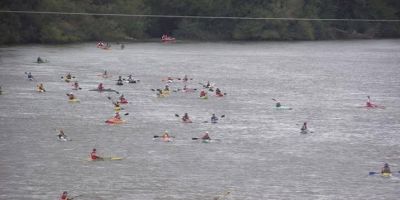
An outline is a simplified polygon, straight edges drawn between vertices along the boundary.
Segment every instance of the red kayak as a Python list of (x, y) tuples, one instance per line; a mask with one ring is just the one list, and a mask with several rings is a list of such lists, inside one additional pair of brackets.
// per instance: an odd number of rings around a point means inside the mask
[(115, 118), (113, 118), (106, 120), (105, 123), (112, 124), (120, 124), (126, 122), (124, 120)]
[(123, 99), (118, 102), (121, 104), (127, 104), (129, 102), (125, 99)]

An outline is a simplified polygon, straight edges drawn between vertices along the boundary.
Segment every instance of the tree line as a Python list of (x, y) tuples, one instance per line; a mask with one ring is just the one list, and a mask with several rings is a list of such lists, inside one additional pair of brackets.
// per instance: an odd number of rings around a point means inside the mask
[[(342, 21), (323, 21), (267, 20), (241, 19), (193, 18), (131, 17), (86, 15), (62, 15), (7, 13), (0, 13), (0, 44), (31, 43), (64, 43), (88, 41), (106, 41), (145, 40), (153, 38), (158, 38), (163, 34), (169, 34), (179, 39), (198, 40), (318, 40), (356, 38), (395, 38), (400, 36), (400, 22)], [(0, 5), (0, 10), (50, 11), (58, 12), (135, 14), (152, 15), (201, 16), (230, 17), (281, 18), (345, 19), (400, 19), (400, 0), (298, 0), (294, 1), (278, 0), (139, 0), (1, 0)]]

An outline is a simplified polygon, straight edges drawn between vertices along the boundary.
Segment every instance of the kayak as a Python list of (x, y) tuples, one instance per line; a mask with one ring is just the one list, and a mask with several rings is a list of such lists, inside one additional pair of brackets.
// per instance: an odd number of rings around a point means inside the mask
[(96, 159), (94, 160), (90, 158), (86, 159), (89, 161), (112, 161), (123, 160), (123, 158), (121, 157), (103, 157), (100, 159)]
[(168, 90), (162, 90), (162, 94), (167, 95), (165, 96), (170, 95), (170, 91)]
[(141, 80), (126, 80), (123, 82), (130, 83), (137, 83)]
[(183, 123), (192, 123), (192, 120), (188, 119), (190, 120), (182, 120)]
[(208, 99), (208, 96), (203, 96), (199, 98), (204, 99), (206, 99), (204, 100)]
[(57, 135), (57, 139), (60, 141), (65, 141), (63, 142), (68, 141), (68, 138), (66, 137), (58, 137)]
[(123, 108), (119, 107), (114, 107), (114, 110), (118, 112), (119, 111)]
[(120, 86), (124, 84), (121, 82), (118, 82), (115, 84)]
[(223, 97), (225, 95), (221, 93), (220, 94), (216, 94), (217, 97)]
[(309, 132), (306, 128), (306, 130), (301, 130), (301, 132), (299, 133), (306, 134)]
[(392, 175), (392, 173), (381, 173), (380, 175), (383, 177), (391, 177)]
[(115, 118), (111, 118), (107, 120), (106, 119), (105, 123), (112, 124), (121, 124), (125, 122), (124, 120)]
[(274, 107), (278, 110), (292, 110), (293, 108), (285, 106), (282, 106), (278, 107)]
[(168, 96), (169, 95), (163, 94), (159, 94), (158, 92), (157, 97), (159, 98), (163, 98)]
[(71, 99), (73, 100), (69, 99), (68, 102), (73, 103), (79, 103), (81, 101), (78, 99)]
[(118, 102), (121, 104), (127, 104), (129, 102), (125, 99), (121, 100)]
[(383, 109), (386, 107), (375, 104), (372, 104), (369, 106), (363, 106), (366, 108), (370, 109), (379, 108)]
[(41, 92), (42, 93), (46, 91), (38, 88), (36, 88), (37, 93), (38, 92)]
[(105, 92), (116, 92), (117, 94), (117, 91), (109, 88), (107, 89), (100, 90), (98, 89), (91, 89), (88, 91), (92, 91)]
[(171, 137), (164, 137), (161, 139), (165, 142), (172, 142), (173, 140), (173, 138)]

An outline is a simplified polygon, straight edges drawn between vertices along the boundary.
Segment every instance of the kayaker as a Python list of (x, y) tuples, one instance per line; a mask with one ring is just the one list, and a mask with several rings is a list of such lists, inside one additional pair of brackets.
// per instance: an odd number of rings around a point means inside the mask
[(73, 85), (75, 90), (78, 90), (79, 88), (79, 84), (76, 80)]
[(304, 122), (302, 128), (301, 126), (301, 131), (306, 131), (307, 129), (307, 122)]
[(101, 91), (104, 90), (103, 83), (100, 83), (97, 88), (100, 92)]
[(60, 199), (61, 200), (70, 200), (70, 198), (68, 198), (68, 194), (67, 191), (64, 191), (61, 196)]
[(128, 81), (131, 82), (135, 81), (134, 80), (132, 77), (132, 75), (131, 75), (128, 76)]
[(170, 137), (167, 130), (166, 129), (162, 136), (163, 139), (169, 139)]
[(68, 94), (67, 95), (69, 98), (69, 100), (74, 100), (76, 98), (72, 92), (71, 92)]
[(204, 135), (203, 135), (201, 139), (204, 140), (209, 140), (212, 138), (209, 137), (209, 133), (207, 130)]
[(190, 121), (190, 117), (189, 119), (188, 113), (185, 113), (183, 117), (182, 118), (183, 121), (186, 122)]
[(391, 171), (388, 163), (385, 163), (384, 166), (381, 171), (382, 175), (384, 173), (391, 173)]
[(121, 116), (120, 116), (119, 112), (116, 112), (114, 118), (120, 120), (121, 120)]
[(103, 76), (107, 76), (108, 74), (106, 69), (105, 71), (104, 69)]
[(37, 85), (37, 89), (40, 91), (44, 91), (45, 93), (45, 90), (43, 84), (44, 83), (39, 83), (41, 84)]
[(218, 88), (217, 87), (215, 91), (217, 96), (223, 96), (223, 95), (220, 89)]
[(66, 79), (72, 79), (72, 76), (69, 72), (66, 76)]
[(367, 96), (368, 100), (367, 98), (366, 106), (369, 107), (373, 107), (373, 104), (371, 103), (370, 96)]
[(210, 82), (208, 81), (207, 80), (206, 88), (210, 88), (211, 86)]
[(189, 80), (186, 74), (183, 79), (184, 82), (187, 82)]
[(281, 104), (278, 100), (276, 103), (276, 107), (278, 108), (281, 107)]
[(59, 133), (58, 135), (59, 139), (66, 138), (67, 137), (64, 133), (62, 128), (61, 130), (60, 128)]
[(102, 157), (97, 156), (96, 151), (96, 150), (94, 147), (92, 151), (90, 154), (91, 159), (93, 160), (102, 159)]
[(126, 47), (125, 46), (122, 42), (121, 46), (121, 50), (122, 50)]
[(212, 114), (211, 121), (211, 123), (217, 123), (218, 119), (218, 117), (214, 114)]
[(29, 73), (28, 71), (27, 77), (29, 80), (33, 80), (33, 76), (30, 71)]
[(203, 89), (200, 93), (200, 97), (205, 97), (207, 94)]
[(164, 91), (169, 91), (169, 86), (167, 85), (165, 85)]
[(121, 94), (121, 96), (119, 98), (120, 102), (125, 102), (126, 100), (123, 94)]
[(119, 109), (120, 108), (120, 104), (117, 100), (117, 102), (113, 102), (113, 104), (114, 104), (116, 109)]
[(40, 58), (42, 57), (38, 57), (37, 59), (37, 63), (43, 63), (44, 61)]
[(123, 85), (122, 75), (121, 77), (120, 75), (117, 81), (117, 85)]

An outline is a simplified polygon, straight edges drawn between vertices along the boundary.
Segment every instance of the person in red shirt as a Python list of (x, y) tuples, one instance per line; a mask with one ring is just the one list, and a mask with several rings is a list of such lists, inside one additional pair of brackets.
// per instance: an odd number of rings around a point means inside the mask
[(99, 84), (97, 89), (100, 91), (104, 90), (103, 83), (101, 83)]
[(97, 156), (96, 151), (96, 149), (94, 148), (90, 155), (92, 160), (103, 159), (101, 157)]
[(115, 119), (119, 119), (120, 121), (121, 117), (120, 115), (119, 112), (116, 112), (116, 115), (114, 117)]
[(64, 191), (61, 196), (60, 199), (61, 200), (70, 200), (70, 198), (68, 198), (68, 196), (67, 191)]
[(203, 89), (200, 93), (200, 97), (205, 97), (207, 94)]

